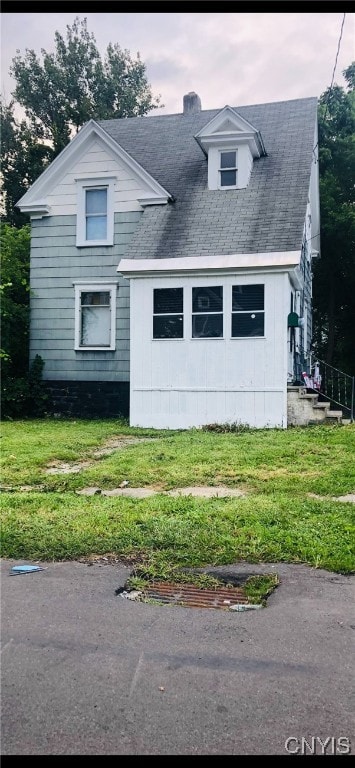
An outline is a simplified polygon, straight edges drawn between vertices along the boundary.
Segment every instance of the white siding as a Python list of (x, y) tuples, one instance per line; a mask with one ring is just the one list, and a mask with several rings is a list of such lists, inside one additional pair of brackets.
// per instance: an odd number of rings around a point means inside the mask
[[(289, 282), (287, 273), (259, 274), (192, 277), (147, 277), (131, 280), (131, 372), (130, 421), (132, 425), (161, 428), (188, 428), (214, 422), (239, 422), (258, 427), (286, 426), (287, 332), (287, 317), (289, 310)], [(231, 338), (231, 306), (232, 284), (246, 284), (265, 283), (265, 338)], [(191, 339), (191, 302), (192, 286), (223, 285), (224, 295), (224, 339)], [(153, 288), (184, 287), (184, 339), (152, 339)]]
[(98, 138), (93, 140), (89, 148), (86, 148), (80, 159), (63, 176), (57, 185), (47, 197), (51, 216), (66, 215), (72, 215), (77, 213), (77, 185), (75, 179), (87, 177), (93, 179), (111, 175), (116, 177), (114, 184), (114, 212), (141, 211), (142, 208), (137, 201), (138, 198), (147, 193), (147, 189), (142, 182), (138, 181), (133, 172), (125, 168), (110, 152)]

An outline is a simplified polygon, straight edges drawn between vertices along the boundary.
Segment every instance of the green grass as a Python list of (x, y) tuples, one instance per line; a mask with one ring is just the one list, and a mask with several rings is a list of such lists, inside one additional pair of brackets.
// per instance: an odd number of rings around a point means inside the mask
[[(355, 492), (355, 425), (275, 430), (250, 430), (240, 433), (220, 434), (195, 430), (175, 433), (133, 429), (121, 421), (35, 420), (4, 423), (2, 427), (2, 483), (11, 487), (11, 492), (2, 492), (2, 556), (20, 559), (69, 559), (96, 554), (115, 553), (122, 557), (135, 556), (147, 563), (155, 574), (165, 568), (228, 564), (243, 559), (252, 562), (302, 562), (340, 572), (355, 571), (355, 509), (353, 504), (334, 501), (331, 497)], [(125, 479), (132, 486), (152, 486), (160, 490), (193, 485), (225, 485), (244, 489), (248, 494), (243, 498), (216, 498), (169, 497), (159, 494), (142, 500), (121, 497), (79, 496), (74, 491), (92, 484), (103, 489), (117, 487)], [(133, 445), (96, 460), (92, 459), (92, 452), (109, 438), (121, 435), (155, 436), (156, 440)], [(44, 471), (50, 460), (74, 461), (90, 458), (94, 465), (76, 475), (48, 476)], [(43, 490), (21, 493), (19, 486), (40, 485)], [(324, 495), (325, 499), (309, 498), (309, 492)]]
[(273, 591), (279, 583), (279, 579), (277, 574), (265, 574), (263, 575), (258, 575), (250, 576), (246, 581), (244, 587), (244, 591), (250, 603), (255, 604), (261, 604), (265, 606), (267, 598)]

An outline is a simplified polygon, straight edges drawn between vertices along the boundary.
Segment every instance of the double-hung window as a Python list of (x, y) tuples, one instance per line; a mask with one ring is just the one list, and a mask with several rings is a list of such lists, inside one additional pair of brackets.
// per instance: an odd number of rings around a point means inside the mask
[(264, 337), (264, 284), (255, 284), (253, 285), (232, 285), (232, 304), (231, 337)]
[(192, 287), (192, 338), (219, 338), (223, 337), (223, 286)]
[(184, 333), (183, 324), (183, 288), (171, 288), (153, 289), (153, 339), (170, 339), (183, 338)]
[(75, 285), (75, 350), (115, 350), (116, 299), (116, 291), (117, 287), (115, 284), (101, 283), (94, 284), (85, 283)]
[(219, 188), (236, 188), (237, 182), (237, 150), (231, 151), (221, 151), (220, 154), (219, 181)]
[(78, 181), (77, 239), (77, 246), (113, 245), (113, 179), (94, 179), (96, 180)]
[(107, 240), (107, 187), (98, 187), (91, 189), (85, 189), (85, 231), (86, 241)]

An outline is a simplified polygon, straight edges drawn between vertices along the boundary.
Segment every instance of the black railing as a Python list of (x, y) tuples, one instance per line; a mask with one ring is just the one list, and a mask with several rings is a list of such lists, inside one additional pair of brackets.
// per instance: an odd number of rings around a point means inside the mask
[(349, 417), (351, 422), (354, 422), (355, 378), (344, 372), (319, 359), (312, 363), (310, 356), (301, 351), (296, 351), (294, 358), (294, 375), (296, 384), (301, 384), (321, 396), (328, 400), (333, 404), (339, 406), (342, 410)]
[(329, 400), (339, 406), (348, 413), (352, 423), (354, 419), (354, 400), (355, 378), (323, 361), (317, 360), (311, 368), (311, 372), (314, 384), (319, 383), (318, 392), (323, 395)]

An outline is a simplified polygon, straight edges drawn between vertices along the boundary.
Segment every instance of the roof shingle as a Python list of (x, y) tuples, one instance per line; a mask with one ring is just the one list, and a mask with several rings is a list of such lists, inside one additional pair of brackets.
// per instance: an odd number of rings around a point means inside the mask
[(127, 258), (158, 258), (297, 250), (301, 245), (310, 178), (315, 125), (317, 116), (317, 98), (311, 98), (233, 108), (261, 132), (268, 155), (254, 161), (250, 182), (245, 190), (207, 190), (207, 160), (193, 136), (221, 110), (210, 110), (192, 114), (154, 115), (144, 117), (99, 121), (99, 125), (158, 181), (174, 197), (175, 202), (166, 205), (146, 207), (126, 253)]

